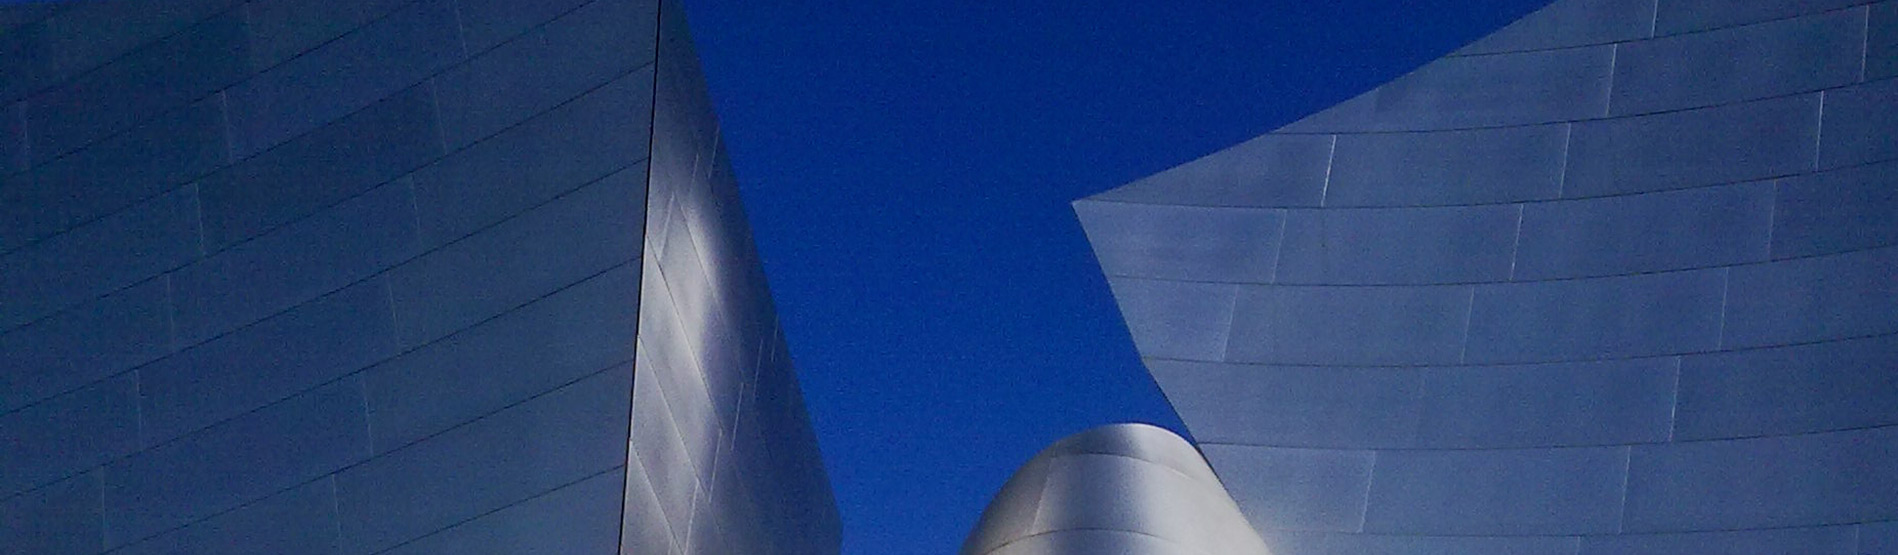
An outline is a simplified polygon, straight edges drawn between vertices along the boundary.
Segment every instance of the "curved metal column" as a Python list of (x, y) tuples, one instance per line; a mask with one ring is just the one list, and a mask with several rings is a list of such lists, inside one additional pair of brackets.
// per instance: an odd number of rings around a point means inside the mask
[(1183, 439), (1169, 431), (1145, 424), (1114, 424), (1071, 435), (1046, 448), (1016, 472), (991, 502), (962, 548), (962, 555), (1148, 554), (1264, 555), (1269, 553), (1199, 452)]

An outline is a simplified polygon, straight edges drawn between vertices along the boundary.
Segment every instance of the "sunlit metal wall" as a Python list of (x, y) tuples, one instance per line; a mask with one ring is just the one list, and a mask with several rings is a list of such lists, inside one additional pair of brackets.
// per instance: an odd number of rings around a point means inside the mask
[(840, 547), (840, 525), (829, 485), (728, 161), (682, 10), (676, 2), (667, 1), (662, 8), (649, 206), (632, 417), (633, 433), (626, 497), (627, 536), (622, 553), (745, 554), (836, 554)]
[[(627, 461), (667, 449), (645, 443), (635, 395), (635, 368), (657, 52), (659, 7), (653, 0), (179, 0), (100, 0), (0, 7), (0, 483), (0, 553), (610, 553), (621, 547), (630, 471), (644, 484), (658, 472)], [(713, 395), (764, 399), (751, 417), (801, 419), (735, 429), (716, 444), (739, 454), (767, 443), (794, 469), (767, 469), (796, 486), (754, 487), (755, 507), (730, 505), (717, 486), (674, 471), (702, 515), (745, 514), (769, 521), (787, 507), (822, 515), (833, 509), (801, 411), (781, 343), (769, 343), (775, 371), (753, 380), (716, 383)], [(722, 292), (710, 273), (666, 282)], [(768, 302), (752, 299), (744, 312), (772, 330)], [(717, 251), (723, 263), (756, 266), (750, 255)], [(758, 352), (757, 341), (712, 347)]]
[(1083, 555), (1106, 554), (1176, 555), (1270, 555), (1260, 537), (1253, 531), (1203, 457), (1186, 440), (1162, 428), (1141, 424), (1113, 424), (1078, 433), (1052, 444), (1018, 469), (987, 507), (962, 548), (962, 555)]
[(1562, 0), (1470, 46), (1357, 98), (1249, 142), (1075, 204), (1146, 364), (1256, 528), (1277, 553), (1892, 553), (1898, 546), (1898, 267), (1898, 3), (1855, 0)]

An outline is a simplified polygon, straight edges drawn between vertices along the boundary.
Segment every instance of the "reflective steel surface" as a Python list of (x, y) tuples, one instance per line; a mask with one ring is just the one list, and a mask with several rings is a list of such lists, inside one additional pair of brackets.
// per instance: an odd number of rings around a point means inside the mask
[(1246, 143), (1074, 204), (1145, 362), (1248, 517), (1276, 553), (1888, 553), (1898, 510), (1898, 189), (1898, 2), (1855, 0), (1560, 0), (1484, 39), (1352, 100)]
[(1097, 554), (1186, 555), (1268, 555), (1269, 551), (1249, 526), (1209, 466), (1191, 444), (1165, 429), (1143, 424), (1116, 424), (1088, 430), (1055, 442), (1017, 470), (986, 509), (960, 552), (964, 555), (1093, 555)]

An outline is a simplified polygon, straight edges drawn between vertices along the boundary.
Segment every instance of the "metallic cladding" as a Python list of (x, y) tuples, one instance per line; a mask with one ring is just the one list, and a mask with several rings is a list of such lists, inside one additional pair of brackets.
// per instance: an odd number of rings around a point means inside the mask
[(1478, 42), (1375, 90), (1223, 152), (1074, 203), (1146, 364), (1253, 525), (1277, 555), (1368, 553), (1888, 553), (1898, 502), (1898, 204), (1898, 125), (1890, 43), (1898, 1), (1560, 0)]
[(962, 555), (1055, 555), (1113, 553), (1164, 555), (1271, 555), (1200, 454), (1187, 441), (1164, 429), (1142, 424), (1115, 424), (1084, 431), (1055, 442), (1019, 468), (988, 506), (962, 548)]
[(836, 553), (837, 515), (736, 194), (678, 8), (652, 0), (106, 0), (0, 8), (0, 381), (0, 553), (233, 553), (336, 554), (452, 552), (637, 553)]

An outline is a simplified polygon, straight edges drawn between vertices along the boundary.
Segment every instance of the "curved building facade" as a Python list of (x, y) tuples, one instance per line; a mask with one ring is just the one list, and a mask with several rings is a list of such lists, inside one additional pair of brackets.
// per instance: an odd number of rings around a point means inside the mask
[(0, 6), (0, 555), (118, 554), (721, 553), (835, 554), (840, 547), (837, 513), (680, 9), (670, 0), (96, 0)]
[(1277, 555), (1369, 553), (1898, 553), (1898, 75), (1898, 3), (1857, 0), (1561, 0), (1473, 44), (1354, 99), (1245, 143), (1074, 204), (1144, 361), (1249, 519)]
[(1271, 555), (1257, 534), (1252, 530), (1207, 463), (1190, 443), (1169, 431), (1145, 424), (1115, 424), (1084, 431), (1056, 442), (1028, 461), (1008, 480), (985, 511), (960, 552), (964, 555), (1069, 555), (1092, 554), (1193, 555)]

